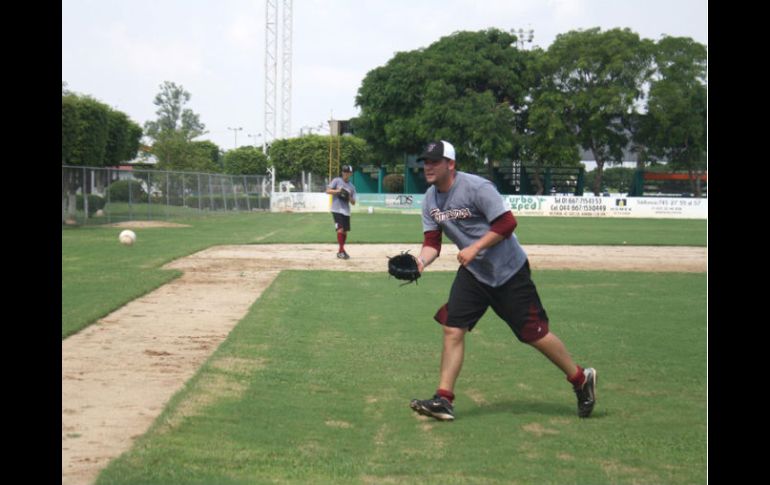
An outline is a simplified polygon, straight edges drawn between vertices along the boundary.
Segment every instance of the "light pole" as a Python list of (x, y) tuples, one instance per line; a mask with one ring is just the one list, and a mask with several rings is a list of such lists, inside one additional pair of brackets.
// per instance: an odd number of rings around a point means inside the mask
[(240, 131), (244, 128), (240, 127), (237, 128), (227, 127), (228, 130), (232, 130), (234, 133), (235, 138), (234, 139), (234, 148), (237, 148), (237, 131)]
[(519, 49), (524, 49), (524, 43), (531, 43), (533, 39), (534, 29), (530, 28), (526, 30), (520, 28), (518, 29), (511, 29), (511, 33), (517, 36), (517, 42)]
[(256, 133), (258, 134), (247, 134), (248, 137), (254, 139), (254, 147), (259, 147), (258, 139), (262, 137), (262, 134), (260, 133)]

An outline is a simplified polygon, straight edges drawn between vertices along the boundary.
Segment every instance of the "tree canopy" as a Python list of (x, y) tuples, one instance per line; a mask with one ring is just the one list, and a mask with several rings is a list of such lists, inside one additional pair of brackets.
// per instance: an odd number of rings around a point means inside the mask
[(368, 72), (359, 89), (355, 102), (362, 110), (356, 121), (356, 133), (368, 140), (377, 157), (387, 160), (401, 158), (404, 153), (418, 153), (427, 141), (433, 139), (450, 139), (456, 148), (458, 160), (467, 168), (480, 167), (485, 158), (509, 157), (513, 149), (512, 130), (517, 111), (523, 106), (527, 90), (526, 71), (529, 54), (515, 47), (516, 36), (497, 29), (476, 32), (458, 32), (442, 38), (425, 49), (398, 53), (385, 65)]
[(191, 94), (185, 90), (182, 86), (166, 80), (160, 87), (160, 91), (155, 97), (153, 103), (159, 108), (155, 111), (158, 117), (155, 121), (146, 121), (145, 126), (146, 135), (152, 139), (152, 151), (158, 160), (158, 168), (166, 170), (215, 172), (222, 172), (221, 151), (217, 145), (209, 141), (193, 141), (193, 139), (206, 133), (204, 124), (200, 121), (199, 116), (184, 106), (191, 100)]
[(200, 121), (199, 116), (190, 109), (183, 106), (191, 100), (191, 95), (182, 86), (169, 81), (165, 81), (160, 86), (160, 91), (155, 97), (153, 103), (159, 108), (155, 111), (158, 117), (155, 121), (149, 121), (145, 123), (145, 129), (147, 136), (156, 139), (163, 134), (178, 133), (182, 135), (185, 140), (189, 141), (205, 133), (205, 125)]
[(330, 160), (330, 149), (332, 159), (336, 160), (337, 146), (339, 145), (339, 164), (349, 164), (355, 167), (372, 162), (372, 157), (366, 141), (356, 136), (347, 135), (339, 136), (310, 135), (297, 138), (277, 140), (271, 144), (269, 155), (270, 162), (282, 178), (289, 178), (296, 177), (303, 171), (321, 175), (328, 175)]
[(544, 91), (561, 95), (563, 120), (574, 135), (582, 148), (592, 152), (597, 165), (593, 189), (595, 194), (600, 194), (602, 173), (605, 163), (623, 163), (623, 150), (630, 140), (625, 124), (626, 117), (635, 110), (636, 103), (642, 98), (644, 85), (651, 75), (651, 63), (654, 44), (627, 29), (613, 29), (602, 32), (599, 27), (560, 34), (546, 52), (543, 67)]
[(700, 185), (695, 182), (697, 175), (706, 169), (707, 132), (707, 101), (706, 72), (707, 52), (705, 47), (689, 38), (673, 37), (665, 37), (658, 43), (654, 58), (657, 69), (657, 76), (651, 84), (647, 110), (647, 119), (640, 137), (653, 157), (667, 160), (671, 169), (687, 170), (693, 183), (693, 192), (700, 197)]
[(268, 164), (267, 156), (263, 153), (261, 149), (251, 146), (243, 146), (236, 149), (227, 151), (224, 155), (223, 160), (224, 173), (235, 175), (262, 175), (266, 173)]
[(705, 166), (706, 100), (705, 47), (689, 39), (664, 37), (658, 44), (625, 28), (605, 30), (594, 28), (561, 33), (548, 49), (517, 50), (515, 35), (494, 28), (476, 32), (456, 32), (424, 48), (395, 54), (387, 63), (368, 72), (355, 96), (361, 115), (353, 120), (354, 133), (366, 139), (381, 164), (403, 159), (404, 154), (417, 154), (427, 140), (442, 138), (454, 143), (462, 169), (480, 171), (485, 160), (510, 159), (534, 166), (536, 171), (544, 166), (574, 166), (580, 162), (580, 148), (591, 152), (598, 166), (592, 190), (599, 194), (604, 165), (624, 162), (624, 151), (637, 152), (639, 163), (663, 159), (671, 163), (671, 168), (684, 167), (694, 172)]
[(62, 164), (99, 167), (116, 165), (121, 162), (133, 159), (136, 155), (142, 134), (142, 128), (124, 113), (113, 109), (89, 96), (83, 96), (65, 89), (66, 83), (62, 83)]

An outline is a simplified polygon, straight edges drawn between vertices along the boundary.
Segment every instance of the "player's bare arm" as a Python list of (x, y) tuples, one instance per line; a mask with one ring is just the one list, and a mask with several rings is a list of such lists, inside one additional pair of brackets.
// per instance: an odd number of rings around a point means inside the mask
[(489, 231), (477, 241), (460, 251), (458, 255), (458, 260), (463, 266), (467, 266), (478, 254), (482, 250), (493, 246), (499, 243), (503, 240), (511, 236), (517, 225), (517, 222), (511, 211), (502, 214), (493, 220)]
[(424, 240), (421, 252), (417, 259), (418, 267), (420, 273), (440, 255), (442, 238), (442, 230), (430, 230), (425, 232), (424, 233)]
[(418, 268), (421, 274), (425, 269), (425, 268), (433, 262), (439, 256), (439, 251), (432, 247), (428, 246), (423, 246), (421, 250), (420, 254), (417, 259)]
[(459, 263), (466, 267), (471, 261), (472, 262), (481, 250), (494, 246), (504, 239), (503, 236), (493, 231), (489, 231), (474, 243), (461, 250), (457, 255), (457, 259)]

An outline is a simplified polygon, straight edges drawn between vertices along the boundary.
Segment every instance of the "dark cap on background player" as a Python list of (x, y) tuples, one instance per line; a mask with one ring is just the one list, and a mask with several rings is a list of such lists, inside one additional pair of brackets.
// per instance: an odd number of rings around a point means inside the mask
[(443, 140), (428, 142), (423, 152), (417, 160), (419, 161), (428, 160), (441, 160), (445, 158), (448, 159), (455, 160), (455, 150), (452, 144)]

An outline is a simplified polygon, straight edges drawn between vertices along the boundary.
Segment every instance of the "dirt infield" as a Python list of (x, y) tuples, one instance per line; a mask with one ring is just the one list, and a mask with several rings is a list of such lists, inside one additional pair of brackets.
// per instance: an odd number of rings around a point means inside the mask
[[(283, 269), (361, 271), (386, 272), (386, 256), (408, 249), (416, 255), (420, 245), (349, 245), (350, 261), (335, 258), (336, 244), (311, 244), (306, 245), (240, 245), (212, 247), (168, 264), (164, 268), (183, 270), (183, 276), (128, 304), (62, 342), (62, 484), (90, 484), (109, 461), (129, 449), (136, 438), (145, 432), (169, 400), (214, 351), (261, 293)], [(533, 269), (556, 269), (706, 272), (707, 252), (705, 248), (678, 247), (590, 246), (525, 246)], [(455, 271), (457, 248), (444, 245), (441, 256), (427, 271)]]

